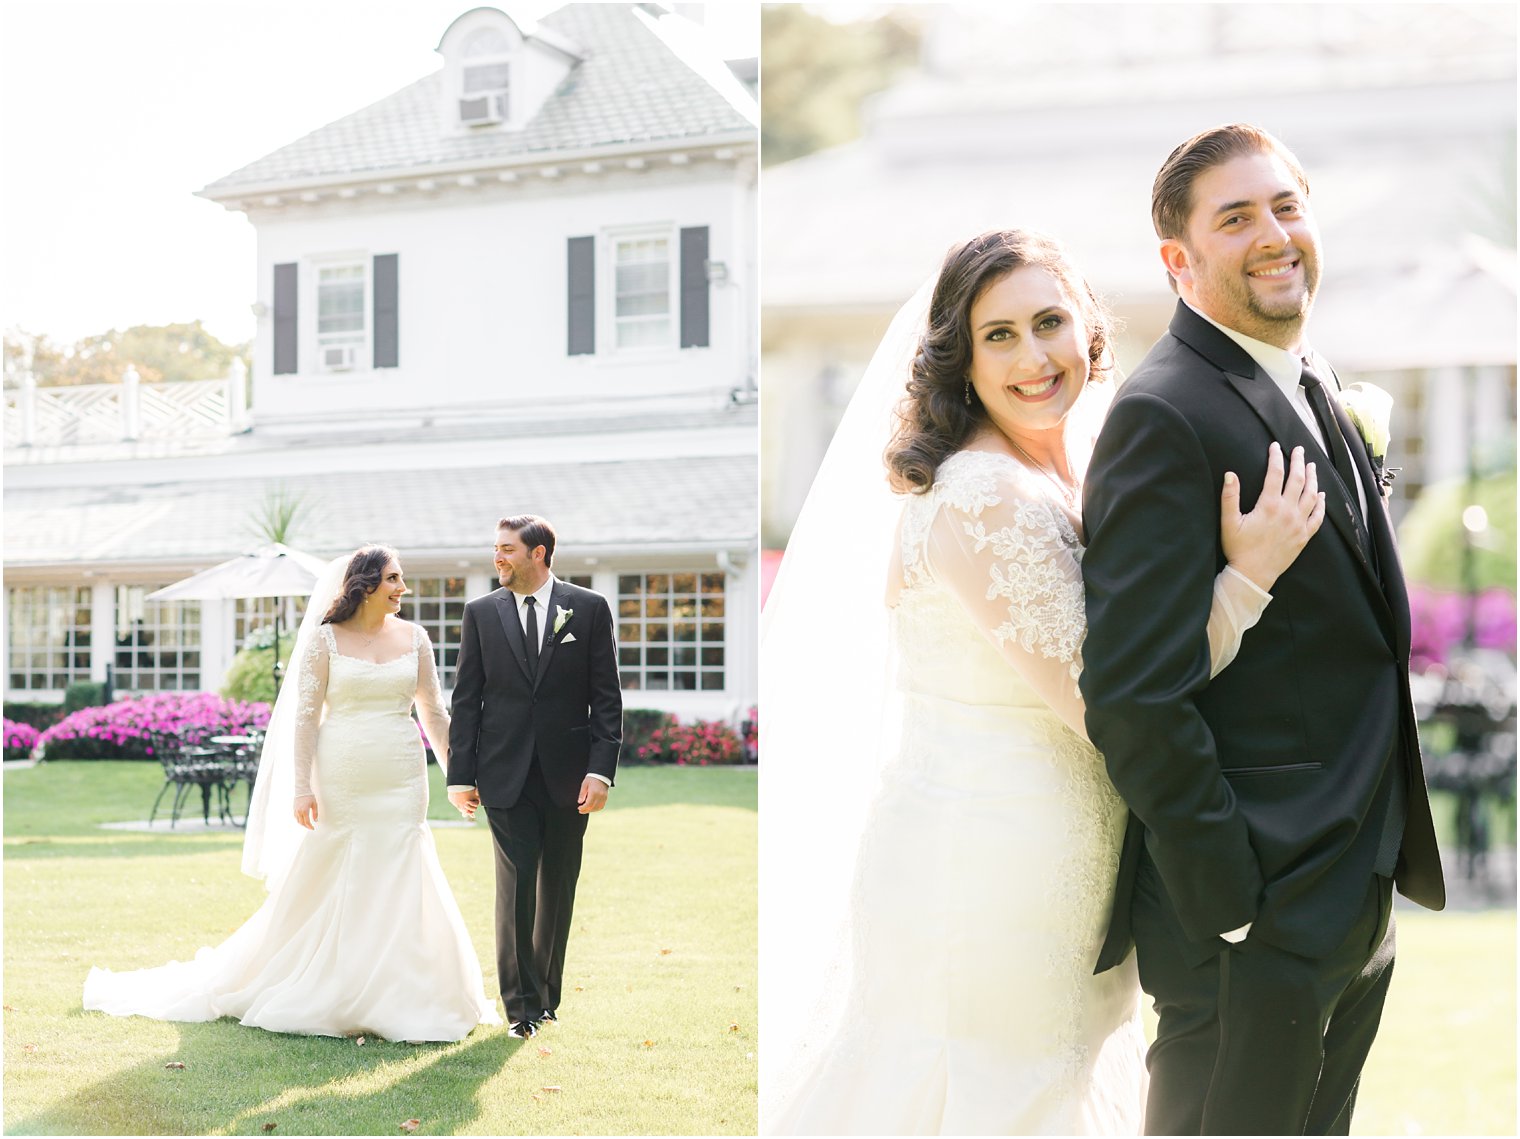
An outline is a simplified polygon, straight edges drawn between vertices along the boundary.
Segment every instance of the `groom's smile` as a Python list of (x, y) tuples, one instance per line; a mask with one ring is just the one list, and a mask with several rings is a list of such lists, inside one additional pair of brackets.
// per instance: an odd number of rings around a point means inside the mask
[(1260, 340), (1290, 349), (1297, 346), (1321, 276), (1318, 232), (1309, 207), (1307, 192), (1280, 157), (1266, 152), (1237, 157), (1199, 174), (1192, 187), (1192, 204), (1184, 238), (1163, 240), (1162, 253), (1185, 301), (1218, 322)]

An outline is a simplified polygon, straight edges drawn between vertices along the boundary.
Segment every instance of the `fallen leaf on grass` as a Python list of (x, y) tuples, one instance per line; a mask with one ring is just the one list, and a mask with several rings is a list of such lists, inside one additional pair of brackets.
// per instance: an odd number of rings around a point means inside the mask
[(574, 992), (583, 992), (584, 988), (578, 985), (574, 987)]
[(548, 1085), (542, 1087), (541, 1090), (547, 1093), (558, 1093), (562, 1091), (562, 1087), (559, 1085)]
[(164, 1064), (165, 1069), (176, 1070), (182, 1070), (186, 1069), (186, 1065), (184, 1062), (172, 1061)]
[(411, 1118), (406, 1120), (399, 1125), (400, 1130), (407, 1132), (415, 1132), (421, 1125), (420, 1119), (416, 1118)]
[(277, 1128), (278, 1124), (275, 1122), (267, 1122), (262, 1125), (261, 1130), (265, 1133), (273, 1132)]
[(728, 1027), (728, 1031), (731, 1033), (739, 1033), (741, 1029), (738, 1023), (731, 1023)]
[(546, 1046), (540, 1045), (538, 1048), (538, 1053), (542, 1056), (547, 1056), (552, 1054), (552, 1049)]
[(32, 1043), (24, 1044), (24, 1051), (28, 1053), (34, 1053), (38, 1050), (38, 1046)]
[(659, 950), (660, 955), (669, 955), (674, 951), (669, 948), (663, 948)]
[(16, 1010), (14, 1007), (8, 1004), (3, 1005), (3, 1010), (9, 1012), (15, 1012)]
[(655, 1045), (655, 1041), (651, 1039), (647, 1039), (643, 1041), (643, 1046), (647, 1048), (653, 1047)]

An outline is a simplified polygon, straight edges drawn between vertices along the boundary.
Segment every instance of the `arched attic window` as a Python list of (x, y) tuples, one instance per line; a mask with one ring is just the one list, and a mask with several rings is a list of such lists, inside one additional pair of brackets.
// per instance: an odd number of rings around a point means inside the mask
[(463, 45), (461, 69), (461, 93), (458, 103), (459, 122), (465, 126), (496, 125), (510, 120), (510, 102), (513, 44), (510, 38), (497, 28), (481, 27), (471, 33)]

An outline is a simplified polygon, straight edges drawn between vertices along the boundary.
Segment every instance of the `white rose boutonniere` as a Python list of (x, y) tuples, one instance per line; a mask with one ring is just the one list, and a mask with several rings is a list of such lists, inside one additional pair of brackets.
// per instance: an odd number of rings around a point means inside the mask
[(1339, 393), (1340, 402), (1361, 436), (1384, 497), (1390, 496), (1393, 481), (1401, 468), (1386, 466), (1386, 460), (1391, 439), (1390, 424), (1394, 399), (1383, 389), (1371, 383), (1357, 383), (1348, 386)]
[(557, 636), (569, 620), (574, 616), (574, 609), (562, 609), (557, 612), (552, 632), (552, 635)]

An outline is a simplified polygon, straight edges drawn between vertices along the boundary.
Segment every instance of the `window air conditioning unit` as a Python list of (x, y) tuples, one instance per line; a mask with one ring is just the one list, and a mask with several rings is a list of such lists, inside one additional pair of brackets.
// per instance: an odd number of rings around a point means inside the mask
[(506, 116), (506, 94), (502, 92), (485, 92), (458, 99), (459, 120), (462, 125), (469, 126), (494, 125), (503, 122)]
[(322, 370), (326, 372), (338, 372), (351, 370), (355, 367), (356, 352), (355, 345), (338, 345), (321, 347), (321, 362)]

